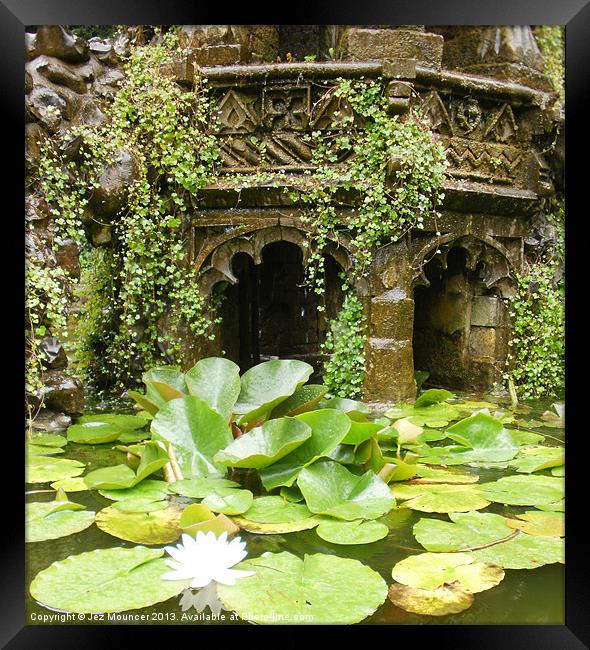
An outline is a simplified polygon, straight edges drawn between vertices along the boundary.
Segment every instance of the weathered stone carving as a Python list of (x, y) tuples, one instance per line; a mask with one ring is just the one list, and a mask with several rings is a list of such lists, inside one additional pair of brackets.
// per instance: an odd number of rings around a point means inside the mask
[(272, 130), (305, 130), (308, 124), (310, 109), (310, 86), (277, 86), (277, 87), (264, 87), (262, 96), (263, 116), (263, 122), (265, 127)]

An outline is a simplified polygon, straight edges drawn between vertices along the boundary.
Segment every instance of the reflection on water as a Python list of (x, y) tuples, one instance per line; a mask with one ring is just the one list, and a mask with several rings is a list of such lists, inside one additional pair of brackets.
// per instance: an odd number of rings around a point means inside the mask
[[(388, 600), (362, 624), (564, 624), (564, 565), (554, 564), (531, 570), (507, 570), (504, 580), (495, 588), (476, 594), (473, 605), (460, 614), (437, 617), (412, 614), (397, 607)], [(424, 514), (409, 509), (390, 513), (379, 519), (391, 529), (387, 538), (370, 544), (351, 546), (334, 545), (323, 540), (312, 530), (280, 535), (260, 535), (243, 532), (242, 537), (247, 543), (249, 557), (256, 557), (267, 551), (275, 552), (288, 551), (301, 557), (305, 554), (325, 553), (358, 560), (376, 570), (390, 585), (392, 566), (410, 554), (425, 552), (412, 535), (412, 527)], [(93, 525), (80, 533), (44, 542), (27, 544), (27, 585), (35, 575), (53, 562), (85, 551), (116, 546), (131, 547), (136, 545), (111, 536)], [(212, 621), (208, 610), (202, 615), (191, 609), (183, 614), (179, 596), (157, 605), (132, 612), (150, 616), (143, 624), (245, 624), (226, 612)], [(99, 467), (125, 462), (125, 454), (104, 445), (80, 445), (68, 444), (65, 456), (88, 463), (87, 472)], [(88, 413), (112, 411), (132, 413), (133, 409), (128, 400), (111, 400), (107, 403), (94, 399), (89, 402)], [(94, 491), (72, 493), (70, 498), (96, 511), (113, 503)], [(537, 419), (551, 404), (535, 400), (524, 405), (522, 418), (528, 420)], [(548, 437), (543, 444), (557, 446), (563, 439), (563, 429), (541, 427), (532, 430)], [(52, 612), (27, 596), (26, 607), (28, 620), (34, 624), (34, 617)], [(502, 514), (521, 513), (531, 507), (507, 507), (493, 503), (486, 511)], [(506, 475), (506, 470), (478, 470), (480, 481), (492, 481)], [(68, 624), (128, 623), (123, 617), (101, 621), (67, 621)], [(51, 491), (27, 495), (28, 500), (39, 501), (53, 499), (55, 492)], [(48, 489), (48, 485), (33, 485), (30, 490)], [(492, 399), (488, 396), (469, 396), (469, 399)], [(445, 515), (430, 514), (426, 516), (447, 519)]]

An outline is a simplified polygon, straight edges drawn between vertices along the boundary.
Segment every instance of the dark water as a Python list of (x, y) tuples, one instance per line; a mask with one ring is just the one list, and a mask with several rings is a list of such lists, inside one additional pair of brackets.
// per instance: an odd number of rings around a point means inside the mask
[[(475, 595), (473, 606), (460, 614), (444, 616), (422, 616), (406, 612), (387, 600), (364, 624), (564, 624), (564, 565), (552, 564), (532, 570), (507, 570), (504, 580), (496, 587)], [(412, 536), (412, 528), (419, 518), (426, 516), (447, 519), (446, 515), (425, 514), (407, 509), (390, 513), (379, 520), (388, 525), (391, 530), (386, 538), (370, 544), (347, 546), (331, 544), (321, 539), (313, 529), (284, 535), (257, 535), (243, 531), (239, 534), (247, 543), (248, 557), (253, 558), (267, 551), (275, 552), (288, 551), (301, 557), (305, 554), (324, 553), (359, 560), (381, 574), (387, 584), (391, 583), (391, 570), (396, 563), (411, 554), (425, 552)], [(93, 525), (82, 532), (53, 540), (27, 544), (27, 585), (38, 572), (46, 568), (53, 562), (89, 550), (112, 547), (131, 547), (137, 545), (112, 536)], [(139, 619), (131, 620), (129, 614), (142, 615), (141, 624), (248, 624), (223, 611), (219, 619), (214, 620), (208, 609), (199, 615), (193, 608), (183, 614), (179, 596), (154, 606), (92, 621), (88, 614), (80, 621), (74, 613), (64, 620), (52, 619), (50, 624), (73, 624), (136, 623)], [(74, 458), (87, 463), (86, 473), (99, 467), (125, 462), (126, 455), (105, 445), (68, 445), (62, 457)], [(70, 498), (96, 511), (113, 503), (94, 491), (71, 493)], [(120, 400), (107, 402), (90, 402), (88, 412), (134, 412), (129, 402)], [(29, 596), (27, 587), (26, 613), (30, 624), (42, 622), (41, 616), (57, 613), (37, 603)], [(44, 484), (27, 485), (29, 491), (50, 490), (26, 495), (27, 500), (38, 501), (54, 499), (55, 492)], [(548, 436), (543, 445), (563, 444), (563, 429), (540, 427), (532, 431)], [(538, 419), (539, 415), (552, 405), (542, 402), (528, 402), (531, 411), (519, 416), (525, 420)], [(502, 514), (520, 513), (532, 507), (508, 507), (493, 503), (484, 511)], [(505, 470), (476, 470), (481, 481), (492, 481), (508, 474)], [(481, 396), (468, 396), (472, 399), (487, 399)]]

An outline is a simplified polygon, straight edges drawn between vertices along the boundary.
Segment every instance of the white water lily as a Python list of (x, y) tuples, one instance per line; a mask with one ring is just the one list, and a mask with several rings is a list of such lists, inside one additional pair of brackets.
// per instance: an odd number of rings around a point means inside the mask
[(174, 570), (162, 575), (162, 578), (168, 580), (182, 580), (191, 579), (190, 588), (203, 588), (213, 581), (227, 585), (234, 585), (237, 579), (253, 575), (254, 572), (230, 569), (246, 557), (245, 544), (238, 536), (228, 543), (225, 530), (218, 538), (213, 532), (204, 533), (200, 530), (195, 538), (187, 534), (182, 534), (182, 542), (176, 546), (166, 546), (165, 550), (173, 559), (167, 559), (166, 564)]

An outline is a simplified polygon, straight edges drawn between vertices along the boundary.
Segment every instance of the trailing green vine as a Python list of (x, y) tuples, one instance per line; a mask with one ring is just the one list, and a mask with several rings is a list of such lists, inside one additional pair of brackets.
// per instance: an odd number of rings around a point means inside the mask
[[(115, 379), (117, 389), (136, 381), (144, 367), (174, 360), (180, 347), (183, 327), (196, 337), (209, 336), (214, 315), (210, 314), (199, 291), (195, 270), (185, 263), (186, 239), (185, 223), (192, 196), (213, 177), (217, 156), (212, 111), (204, 81), (197, 79), (193, 90), (187, 91), (176, 83), (172, 68), (177, 46), (175, 34), (167, 33), (160, 44), (133, 48), (124, 68), (125, 77), (111, 105), (106, 108), (108, 120), (104, 126), (75, 128), (66, 136), (83, 138), (81, 159), (74, 164), (66, 159), (58, 142), (44, 147), (43, 167), (45, 179), (42, 186), (61, 234), (75, 238), (81, 245), (85, 245), (83, 221), (92, 190), (97, 187), (99, 174), (110, 165), (116, 164), (124, 153), (132, 156), (137, 176), (130, 186), (125, 206), (111, 225), (111, 252), (95, 259), (88, 282), (97, 289), (83, 318), (86, 335), (82, 357), (89, 375)], [(170, 314), (167, 325), (162, 324), (165, 314)]]
[(564, 361), (565, 347), (565, 323), (564, 306), (565, 290), (562, 269), (564, 257), (564, 203), (553, 199), (548, 206), (547, 220), (556, 228), (556, 242), (532, 260), (526, 260), (523, 272), (516, 275), (517, 294), (507, 302), (512, 322), (512, 334), (509, 344), (511, 350), (507, 359), (507, 371), (503, 374), (506, 381), (512, 381), (517, 393), (524, 398), (543, 398), (560, 396), (564, 389), (565, 373)]
[(559, 25), (555, 26), (545, 26), (536, 26), (534, 30), (535, 37), (545, 61), (545, 72), (550, 79), (556, 92), (558, 92), (560, 103), (563, 104), (565, 99), (565, 91), (564, 38), (564, 27)]

